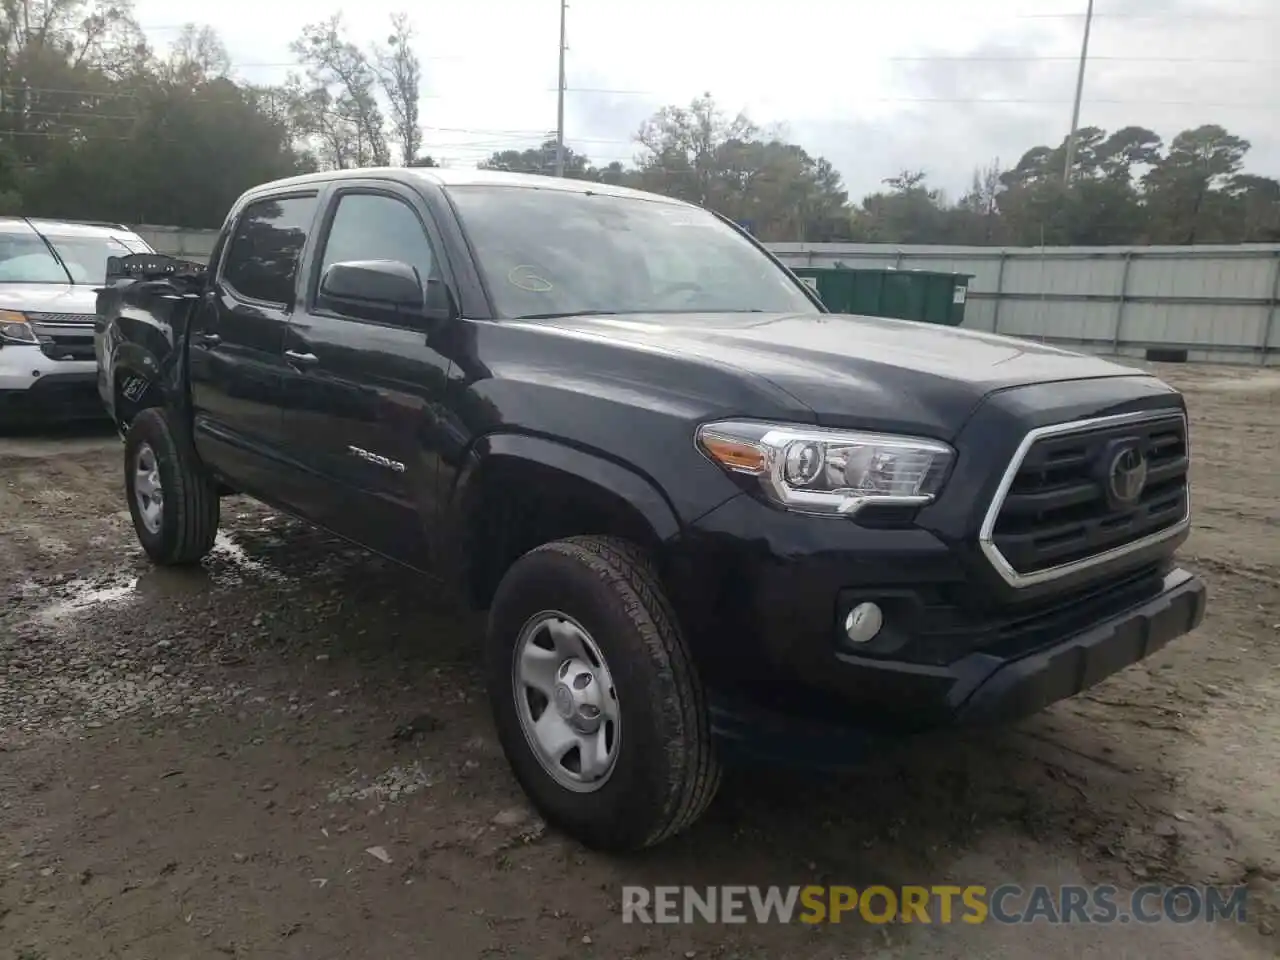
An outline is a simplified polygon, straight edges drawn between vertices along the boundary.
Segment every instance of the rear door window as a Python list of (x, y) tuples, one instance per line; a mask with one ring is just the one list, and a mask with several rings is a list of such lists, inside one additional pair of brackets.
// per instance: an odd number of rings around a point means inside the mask
[(249, 204), (237, 221), (223, 268), (223, 280), (236, 293), (246, 298), (282, 306), (293, 301), (299, 259), (311, 230), (318, 199), (313, 195), (263, 199)]

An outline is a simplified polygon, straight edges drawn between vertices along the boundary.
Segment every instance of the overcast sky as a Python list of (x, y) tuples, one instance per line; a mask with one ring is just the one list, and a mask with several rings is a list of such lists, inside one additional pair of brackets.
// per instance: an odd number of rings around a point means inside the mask
[[(1008, 167), (1031, 145), (1060, 142), (1069, 126), (1086, 0), (572, 0), (568, 14), (566, 141), (598, 163), (632, 159), (637, 149), (631, 137), (643, 119), (664, 103), (681, 103), (708, 90), (728, 112), (744, 111), (760, 125), (784, 124), (788, 138), (833, 161), (856, 200), (902, 168), (925, 169), (933, 183), (956, 195), (966, 187), (975, 168), (997, 158)], [(398, 0), (364, 0), (334, 5), (235, 0), (197, 4), (171, 0), (136, 0), (136, 15), (156, 45), (163, 48), (186, 18), (206, 22), (219, 31), (241, 79), (278, 83), (292, 58), (287, 46), (302, 26), (341, 9), (357, 41), (384, 41), (389, 14), (404, 8), (414, 20), (425, 74), (421, 108), (427, 151), (451, 164), (472, 165), (494, 150), (530, 146), (556, 124), (558, 0), (477, 0), (411, 5)], [(1151, 127), (1168, 140), (1181, 129), (1216, 122), (1253, 143), (1248, 167), (1255, 172), (1280, 177), (1280, 0), (1097, 0), (1080, 124), (1114, 129), (1131, 123)]]

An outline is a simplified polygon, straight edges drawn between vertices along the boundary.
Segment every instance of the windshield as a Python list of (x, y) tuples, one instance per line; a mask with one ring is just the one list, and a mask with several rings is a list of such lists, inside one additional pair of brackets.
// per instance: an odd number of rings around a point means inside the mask
[(0, 234), (0, 283), (23, 283), (100, 285), (106, 282), (107, 257), (149, 252), (145, 244), (104, 236), (61, 236), (46, 233), (46, 237), (59, 256), (55, 258), (43, 240), (35, 234)]
[(535, 188), (466, 186), (449, 190), (500, 316), (508, 318), (573, 313), (710, 312), (812, 312), (817, 309), (790, 276), (733, 229), (705, 210), (664, 202)]

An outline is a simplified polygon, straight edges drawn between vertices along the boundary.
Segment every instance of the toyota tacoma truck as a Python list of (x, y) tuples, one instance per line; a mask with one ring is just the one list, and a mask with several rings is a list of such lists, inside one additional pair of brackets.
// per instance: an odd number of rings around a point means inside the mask
[(653, 845), (691, 824), (710, 803), (727, 760), (821, 760), (835, 749), (950, 726), (1007, 723), (1075, 694), (1196, 628), (1205, 613), (1205, 587), (1173, 558), (1189, 531), (1188, 420), (1183, 395), (1153, 376), (1105, 360), (975, 331), (828, 312), (811, 291), (743, 230), (712, 212), (671, 199), (595, 183), (493, 172), (431, 169), (366, 169), (303, 175), (248, 190), (229, 212), (206, 270), (124, 261), (100, 294), (99, 387), (123, 437), (124, 486), (139, 541), (156, 564), (196, 564), (213, 546), (221, 496), (245, 494), (423, 573), (488, 613), (483, 656), (496, 733), (519, 782), (549, 822), (594, 848), (622, 850)]
[(135, 232), (120, 224), (1, 217), (0, 222), (0, 423), (8, 426), (105, 416), (95, 385), (94, 327), (96, 287), (104, 282), (108, 257), (153, 252)]

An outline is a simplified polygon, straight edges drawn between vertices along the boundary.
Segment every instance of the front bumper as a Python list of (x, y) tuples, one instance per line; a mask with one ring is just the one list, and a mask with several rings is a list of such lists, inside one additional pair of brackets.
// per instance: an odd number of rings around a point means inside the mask
[(1177, 568), (1163, 578), (1163, 588), (1158, 597), (1049, 648), (997, 666), (973, 688), (956, 688), (951, 699), (957, 720), (966, 724), (989, 724), (1015, 720), (1038, 711), (1058, 701), (1077, 694), (1126, 667), (1140, 661), (1201, 624), (1205, 613), (1207, 592), (1202, 581), (1187, 571)]
[(59, 361), (50, 359), (36, 345), (6, 344), (0, 347), (0, 418), (10, 423), (43, 422), (70, 419), (105, 417), (105, 410), (97, 389), (96, 364), (92, 361)]
[[(810, 763), (829, 757), (855, 755), (870, 742), (964, 724), (1008, 722), (1072, 695), (1149, 654), (1201, 623), (1206, 590), (1196, 577), (1173, 566), (1171, 541), (1156, 558), (1146, 554), (1104, 564), (1087, 579), (1014, 599), (989, 588), (972, 565), (981, 562), (906, 519), (880, 527), (786, 514), (744, 493), (699, 519), (671, 544), (663, 559), (666, 583), (711, 698), (713, 729), (725, 745)], [(841, 626), (848, 610), (869, 599), (885, 611), (884, 626), (872, 643), (852, 645)]]
[[(1178, 568), (1165, 575), (1159, 595), (1042, 650), (1009, 660), (975, 653), (953, 664), (952, 684), (934, 698), (913, 703), (939, 727), (974, 727), (1013, 722), (1077, 694), (1164, 647), (1171, 641), (1195, 629), (1203, 621), (1207, 592), (1200, 578)], [(868, 725), (785, 713), (739, 697), (713, 694), (711, 710), (712, 730), (726, 759), (745, 759), (820, 767), (839, 767), (862, 760), (878, 747), (901, 737), (882, 724)], [(919, 732), (919, 725), (907, 723), (897, 731), (900, 736)]]

